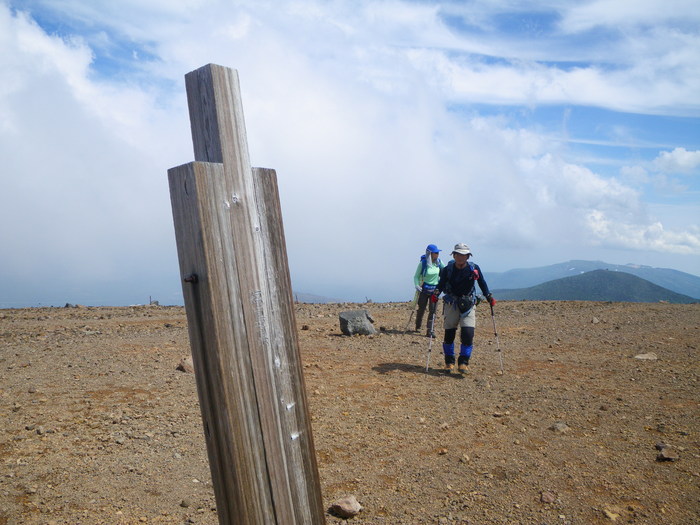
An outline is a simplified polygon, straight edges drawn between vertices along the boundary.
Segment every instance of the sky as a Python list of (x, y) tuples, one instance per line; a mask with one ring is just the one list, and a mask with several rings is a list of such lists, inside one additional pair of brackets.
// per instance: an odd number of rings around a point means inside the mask
[(489, 273), (554, 264), (574, 259), (649, 265), (700, 275), (700, 11), (695, 0), (546, 0), (534, 2), (507, 0), (442, 1), (434, 0), (0, 0), (0, 272), (0, 308), (77, 305), (183, 304), (166, 170), (194, 160), (184, 82), (184, 75), (211, 62), (238, 70), (251, 163), (277, 172), (293, 291), (350, 301), (407, 301), (413, 297), (413, 273), (427, 244), (438, 244), (446, 262), (455, 243), (468, 243), (487, 281)]

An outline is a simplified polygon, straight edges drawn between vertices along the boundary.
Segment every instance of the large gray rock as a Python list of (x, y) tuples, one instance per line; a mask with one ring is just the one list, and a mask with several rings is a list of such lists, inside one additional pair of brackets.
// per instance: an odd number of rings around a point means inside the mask
[(342, 333), (349, 336), (356, 335), (371, 335), (377, 333), (373, 325), (374, 320), (366, 309), (359, 310), (347, 311), (339, 313), (340, 326)]

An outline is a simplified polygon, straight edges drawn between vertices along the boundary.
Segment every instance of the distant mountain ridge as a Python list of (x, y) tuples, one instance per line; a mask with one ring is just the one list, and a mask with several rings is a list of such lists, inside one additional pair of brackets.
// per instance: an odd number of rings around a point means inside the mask
[(345, 302), (338, 299), (324, 296), (301, 292), (293, 292), (293, 298), (295, 302), (304, 303), (338, 303)]
[(493, 289), (493, 293), (498, 299), (507, 300), (574, 300), (628, 302), (657, 302), (661, 301), (686, 304), (699, 302), (700, 300), (689, 296), (677, 293), (657, 285), (649, 281), (625, 272), (606, 270), (594, 270), (578, 275), (557, 279), (526, 288), (514, 289)]
[(515, 269), (499, 273), (486, 273), (487, 281), (490, 289), (516, 289), (530, 287), (557, 279), (578, 275), (595, 270), (609, 270), (615, 272), (622, 272), (633, 275), (674, 292), (694, 298), (700, 298), (700, 277), (690, 274), (670, 269), (631, 264), (621, 265), (611, 264), (601, 261), (573, 260), (548, 266), (532, 268)]

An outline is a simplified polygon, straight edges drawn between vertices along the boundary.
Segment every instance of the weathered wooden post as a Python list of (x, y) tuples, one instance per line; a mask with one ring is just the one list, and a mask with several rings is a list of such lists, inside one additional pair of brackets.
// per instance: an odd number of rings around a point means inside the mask
[(185, 75), (195, 156), (195, 162), (168, 170), (171, 198), (191, 348), (220, 524), (325, 524), (319, 480), (302, 371), (275, 171), (250, 167), (237, 71), (211, 64)]

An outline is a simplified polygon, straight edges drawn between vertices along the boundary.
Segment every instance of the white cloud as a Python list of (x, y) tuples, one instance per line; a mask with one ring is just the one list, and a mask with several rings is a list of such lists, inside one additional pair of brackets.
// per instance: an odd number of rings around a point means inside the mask
[(644, 167), (638, 165), (636, 166), (623, 166), (620, 171), (622, 180), (627, 182), (634, 187), (637, 187), (647, 183), (651, 180), (649, 173)]
[[(700, 91), (700, 78), (687, 68), (671, 75), (657, 66), (651, 72), (645, 63), (639, 63), (623, 69), (609, 70), (601, 66), (591, 65), (584, 67), (565, 68), (528, 61), (521, 61), (502, 63), (490, 63), (479, 59), (467, 58), (456, 60), (441, 51), (424, 49), (412, 51), (408, 54), (415, 64), (447, 97), (455, 102), (511, 105), (568, 104), (609, 108), (614, 110), (655, 114), (700, 115), (700, 102), (692, 95)], [(700, 39), (695, 47), (700, 49)]]
[(639, 251), (666, 252), (681, 254), (700, 254), (700, 229), (694, 226), (686, 231), (676, 232), (666, 231), (664, 227), (659, 221), (645, 226), (634, 224), (611, 221), (603, 211), (596, 210), (589, 213), (587, 219), (591, 230), (595, 233), (601, 244), (616, 247), (623, 247)]
[(560, 25), (567, 32), (578, 33), (600, 27), (622, 28), (628, 31), (631, 27), (640, 26), (647, 27), (670, 22), (690, 24), (700, 21), (700, 16), (697, 9), (697, 3), (693, 0), (618, 0), (611, 2), (604, 0), (595, 0), (586, 2), (573, 2), (563, 9), (563, 18)]
[(670, 151), (662, 151), (654, 161), (655, 168), (664, 173), (677, 174), (690, 174), (697, 171), (700, 166), (700, 150), (694, 151), (689, 151), (684, 148), (680, 147)]
[[(0, 206), (4, 227), (0, 232), (0, 242), (4, 247), (1, 266), (14, 278), (13, 286), (45, 281), (47, 291), (60, 284), (91, 290), (97, 282), (132, 281), (135, 286), (147, 288), (145, 281), (155, 282), (160, 268), (175, 267), (166, 257), (173, 245), (165, 171), (168, 166), (163, 156), (176, 160), (182, 147), (169, 131), (172, 118), (156, 108), (147, 93), (132, 88), (93, 82), (90, 70), (91, 52), (78, 40), (67, 41), (47, 35), (22, 14), (12, 18), (4, 7), (0, 5), (0, 31), (3, 51), (0, 55), (0, 67), (10, 72), (11, 82), (5, 83), (0, 98), (3, 125), (0, 129), (0, 155), (4, 160)], [(186, 123), (181, 112), (179, 126)]]
[[(0, 156), (7, 160), (0, 205), (3, 222), (16, 221), (17, 227), (0, 232), (0, 244), (14, 248), (3, 256), (3, 266), (27, 278), (37, 274), (80, 275), (94, 282), (149, 271), (146, 282), (157, 272), (178, 284), (165, 170), (192, 160), (183, 74), (212, 61), (239, 70), (252, 164), (277, 169), (293, 280), (300, 291), (357, 298), (394, 299), (409, 285), (416, 254), (430, 241), (448, 248), (458, 241), (468, 242), (479, 256), (535, 247), (542, 252), (563, 248), (573, 251), (601, 246), (698, 254), (697, 231), (675, 222), (673, 229), (648, 211), (640, 185), (651, 172), (677, 173), (696, 165), (695, 151), (681, 148), (661, 154), (655, 164), (629, 165), (618, 180), (581, 163), (567, 162), (566, 141), (549, 139), (537, 126), (525, 130), (505, 116), (486, 117), (468, 105), (475, 102), (533, 107), (545, 103), (581, 104), (677, 113), (698, 107), (696, 97), (689, 96), (694, 80), (673, 80), (661, 89), (657, 71), (641, 61), (610, 71), (595, 63), (571, 69), (508, 56), (486, 59), (469, 54), (505, 50), (513, 40), (492, 34), (480, 44), (477, 36), (445, 27), (443, 5), (397, 2), (237, 2), (234, 6), (214, 1), (142, 3), (72, 2), (28, 2), (26, 6), (56, 6), (82, 30), (79, 37), (49, 36), (25, 15), (14, 15), (0, 3), (0, 65), (9, 74), (0, 89)], [(683, 44), (669, 67), (691, 68), (690, 40)], [(102, 53), (114, 49), (131, 50), (112, 64), (118, 74), (107, 74)], [(530, 44), (525, 53), (542, 53), (546, 46)], [(483, 3), (481, 20), (488, 20), (491, 4)]]

